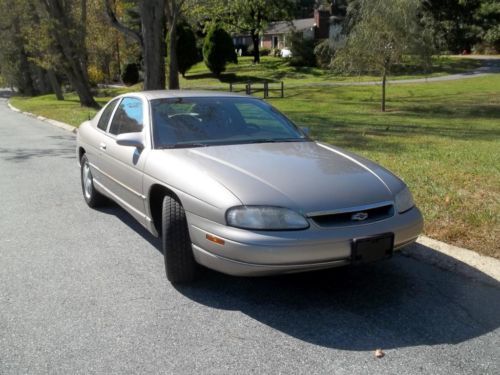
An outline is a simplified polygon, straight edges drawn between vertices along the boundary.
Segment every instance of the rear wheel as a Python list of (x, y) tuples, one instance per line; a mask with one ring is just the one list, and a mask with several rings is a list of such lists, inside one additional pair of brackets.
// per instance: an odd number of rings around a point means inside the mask
[(197, 274), (198, 266), (194, 258), (184, 209), (178, 201), (169, 196), (165, 196), (163, 200), (162, 215), (162, 244), (165, 261), (167, 279), (173, 283), (186, 283), (194, 280)]
[(83, 195), (86, 202), (89, 207), (94, 208), (98, 207), (104, 204), (106, 198), (96, 190), (94, 184), (89, 162), (86, 156), (87, 155), (83, 155), (80, 162), (81, 168), (81, 182)]

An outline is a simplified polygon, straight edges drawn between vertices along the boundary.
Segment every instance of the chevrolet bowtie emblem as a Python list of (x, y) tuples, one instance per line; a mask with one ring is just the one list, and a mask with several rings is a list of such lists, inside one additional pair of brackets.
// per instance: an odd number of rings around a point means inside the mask
[(362, 221), (367, 219), (368, 217), (368, 213), (364, 212), (357, 212), (351, 216), (351, 220), (356, 221)]

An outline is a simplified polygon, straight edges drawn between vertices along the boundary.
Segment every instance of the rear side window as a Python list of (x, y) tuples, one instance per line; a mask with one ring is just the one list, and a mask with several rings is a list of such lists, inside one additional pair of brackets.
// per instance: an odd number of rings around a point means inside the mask
[(115, 108), (117, 103), (118, 103), (118, 99), (115, 99), (106, 107), (102, 113), (97, 125), (98, 128), (104, 131), (106, 131), (108, 124), (114, 109)]
[(143, 104), (141, 99), (135, 98), (124, 98), (118, 106), (112, 119), (109, 131), (111, 134), (116, 135), (124, 133), (137, 132), (141, 132), (143, 128)]

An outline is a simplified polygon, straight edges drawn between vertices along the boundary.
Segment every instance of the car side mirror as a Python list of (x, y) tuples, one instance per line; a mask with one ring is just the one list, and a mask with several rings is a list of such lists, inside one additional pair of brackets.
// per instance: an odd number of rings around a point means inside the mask
[(139, 149), (143, 149), (144, 147), (144, 142), (142, 133), (138, 132), (133, 132), (135, 133), (125, 133), (119, 134), (116, 138), (116, 142), (118, 145), (131, 147), (135, 147)]
[(310, 134), (310, 129), (307, 127), (302, 127), (300, 128), (303, 133), (307, 136), (311, 135)]

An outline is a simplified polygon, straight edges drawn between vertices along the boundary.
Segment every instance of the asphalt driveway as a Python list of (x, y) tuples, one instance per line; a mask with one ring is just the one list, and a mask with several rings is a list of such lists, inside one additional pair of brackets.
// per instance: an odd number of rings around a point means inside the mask
[[(390, 261), (366, 267), (340, 269), (308, 274), (258, 279), (235, 278), (207, 271), (203, 279), (191, 286), (174, 288), (166, 280), (159, 242), (139, 226), (122, 209), (112, 204), (100, 210), (89, 210), (82, 199), (74, 150), (74, 136), (68, 132), (9, 110), (4, 99), (0, 99), (0, 305), (0, 374), (227, 373), (416, 374), (500, 374), (500, 288), (475, 281), (398, 254)], [(373, 350), (381, 347), (387, 355), (381, 359), (374, 358)]]

